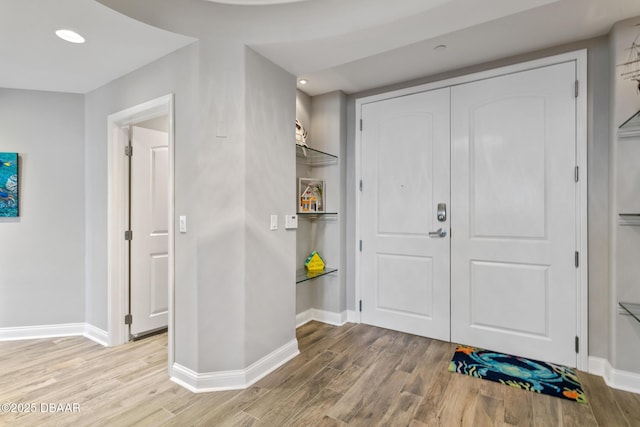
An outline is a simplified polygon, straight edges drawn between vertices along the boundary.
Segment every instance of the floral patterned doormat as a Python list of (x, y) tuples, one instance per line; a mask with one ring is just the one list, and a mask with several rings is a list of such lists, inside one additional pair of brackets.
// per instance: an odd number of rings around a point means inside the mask
[(477, 348), (459, 345), (449, 365), (449, 371), (501, 383), (512, 387), (549, 395), (586, 404), (587, 400), (574, 370), (563, 366), (495, 352)]

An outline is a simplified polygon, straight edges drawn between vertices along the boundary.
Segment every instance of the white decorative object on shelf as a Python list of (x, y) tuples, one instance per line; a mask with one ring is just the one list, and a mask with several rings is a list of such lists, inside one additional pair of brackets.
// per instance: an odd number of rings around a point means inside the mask
[(308, 136), (308, 134), (306, 130), (302, 125), (298, 119), (296, 119), (296, 144), (308, 147), (306, 143)]

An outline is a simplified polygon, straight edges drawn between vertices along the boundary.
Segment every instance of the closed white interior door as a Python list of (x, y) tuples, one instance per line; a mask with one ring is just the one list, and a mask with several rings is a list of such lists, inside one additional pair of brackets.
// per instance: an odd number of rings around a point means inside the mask
[(131, 327), (131, 334), (135, 336), (166, 327), (168, 323), (168, 243), (169, 211), (168, 188), (169, 190), (168, 133), (134, 126), (132, 130), (132, 139), (133, 155), (131, 159), (131, 227), (133, 234), (131, 245), (131, 278), (130, 289), (132, 322)]
[(576, 101), (574, 91), (576, 77), (575, 62), (559, 64), (452, 87), (452, 163), (452, 226), (451, 341), (559, 363), (576, 367), (575, 353), (577, 272), (575, 263), (576, 239), (576, 185), (574, 171), (576, 163)]
[[(449, 341), (450, 332), (449, 325), (449, 251), (448, 220), (438, 221), (436, 213), (438, 203), (449, 205), (449, 89), (442, 89), (366, 104), (362, 108), (363, 130), (361, 136), (361, 159), (362, 181), (360, 228), (362, 243), (361, 270), (362, 296), (362, 322), (382, 327)], [(441, 233), (432, 234), (441, 228)]]

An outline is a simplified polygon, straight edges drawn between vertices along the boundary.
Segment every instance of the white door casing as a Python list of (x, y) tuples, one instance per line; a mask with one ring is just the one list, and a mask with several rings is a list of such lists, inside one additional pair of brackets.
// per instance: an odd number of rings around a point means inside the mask
[[(169, 123), (169, 185), (168, 189), (169, 209), (169, 224), (174, 224), (174, 153), (175, 149), (174, 138), (174, 96), (169, 94), (109, 115), (107, 119), (108, 135), (108, 269), (107, 277), (108, 287), (108, 343), (111, 347), (129, 342), (129, 326), (125, 324), (125, 316), (128, 312), (129, 302), (128, 287), (129, 265), (129, 245), (123, 236), (129, 225), (128, 200), (128, 159), (125, 155), (125, 148), (129, 140), (129, 127), (137, 123), (167, 115)], [(168, 278), (169, 283), (168, 302), (169, 312), (168, 331), (168, 364), (171, 371), (174, 362), (173, 299), (175, 283), (174, 270), (174, 252), (175, 242), (174, 227), (169, 227)]]
[[(574, 351), (574, 345), (579, 351), (577, 358), (574, 352), (567, 364), (573, 366), (577, 365), (578, 369), (588, 370), (588, 277), (587, 216), (587, 95), (586, 83), (587, 55), (586, 50), (580, 50), (468, 75), (365, 97), (356, 100), (355, 125), (361, 131), (356, 131), (354, 152), (355, 160), (355, 172), (354, 193), (359, 196), (355, 198), (355, 243), (354, 248), (355, 272), (355, 310), (354, 321), (368, 322), (363, 312), (358, 313), (358, 302), (363, 301), (365, 310), (367, 306), (368, 269), (365, 253), (359, 250), (358, 240), (362, 238), (362, 223), (366, 221), (369, 214), (359, 192), (359, 181), (363, 176), (364, 139), (363, 135), (371, 124), (368, 120), (363, 121), (363, 106), (376, 102), (444, 88), (453, 88), (457, 86), (560, 64), (572, 64), (574, 68), (574, 82), (570, 82), (569, 86), (563, 85), (562, 91), (573, 96), (575, 89), (574, 112), (575, 139), (574, 154), (574, 163), (579, 169), (568, 168), (570, 176), (580, 177), (574, 188), (573, 207), (573, 227), (575, 234), (572, 251), (578, 251), (579, 267), (574, 268), (573, 292), (568, 300), (575, 302), (575, 309), (565, 312), (565, 317), (572, 325), (572, 335), (569, 340), (563, 339), (564, 352), (568, 352), (566, 341)], [(451, 212), (454, 216), (452, 225), (454, 242), (459, 236), (456, 224), (456, 212)], [(573, 267), (574, 252), (569, 253), (569, 261)], [(507, 273), (518, 273), (517, 269), (505, 269)], [(535, 344), (526, 345), (527, 349), (535, 348)], [(524, 81), (522, 86), (527, 86), (530, 82)], [(453, 295), (450, 303), (456, 304)], [(567, 259), (566, 253), (559, 258)], [(477, 277), (482, 277), (482, 268)], [(536, 357), (533, 353), (525, 356)], [(364, 245), (365, 251), (367, 246), (365, 241)], [(507, 229), (514, 225), (507, 225)]]
[[(435, 216), (438, 203), (449, 204), (449, 89), (441, 89), (362, 105), (362, 116), (366, 125), (362, 133), (362, 174), (363, 186), (361, 199), (362, 273), (364, 282), (363, 295), (362, 321), (373, 325), (443, 340), (449, 340), (449, 252), (448, 219), (440, 223)], [(445, 236), (429, 236), (441, 227)]]
[(576, 251), (576, 198), (578, 186), (575, 180), (576, 152), (576, 100), (574, 90), (576, 78), (575, 62), (553, 65), (452, 87), (452, 277), (451, 288), (452, 306), (451, 337), (453, 341), (576, 367), (575, 343), (577, 299), (576, 295), (577, 267), (574, 260)]
[(168, 136), (165, 132), (133, 126), (131, 136), (133, 151), (131, 159), (131, 229), (133, 233), (131, 244), (131, 313), (132, 317), (131, 334), (136, 336), (152, 331), (167, 327), (168, 317), (168, 251), (169, 207), (168, 192), (169, 182)]

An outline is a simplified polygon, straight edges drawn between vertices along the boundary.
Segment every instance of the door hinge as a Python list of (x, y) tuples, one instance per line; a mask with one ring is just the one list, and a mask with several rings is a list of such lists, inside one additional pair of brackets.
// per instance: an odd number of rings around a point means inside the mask
[(125, 156), (131, 157), (132, 155), (133, 147), (131, 145), (127, 145), (126, 147), (125, 145)]
[(126, 325), (131, 325), (132, 323), (132, 316), (131, 314), (127, 314), (126, 316), (125, 314), (125, 318), (124, 320)]
[(575, 352), (578, 353), (579, 353), (579, 338), (577, 335), (575, 338)]
[(575, 182), (579, 182), (579, 166), (575, 166)]
[(128, 230), (126, 231), (125, 232), (125, 240), (127, 241), (131, 241), (132, 239), (132, 230)]
[(579, 82), (577, 79), (575, 82), (575, 98), (578, 98), (579, 94)]
[(363, 190), (363, 183), (362, 178), (359, 182), (359, 189), (361, 193)]
[(362, 252), (363, 247), (363, 243), (361, 239), (359, 242), (359, 251)]
[(575, 253), (575, 267), (578, 268), (579, 266), (579, 253), (577, 250)]
[(363, 308), (362, 300), (359, 300), (359, 312), (362, 312), (362, 306)]
[(360, 119), (360, 124), (359, 122), (360, 127), (360, 131), (363, 131), (363, 119)]

